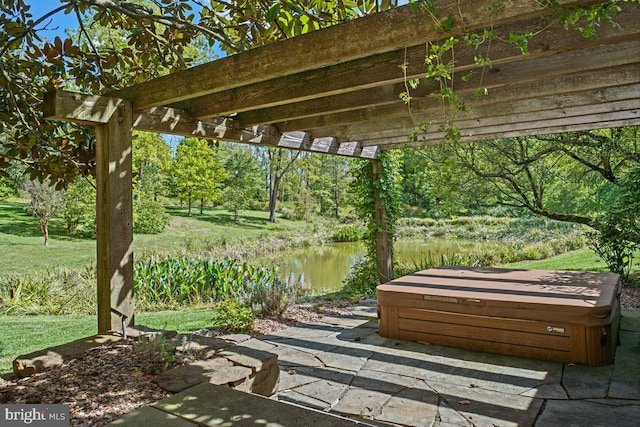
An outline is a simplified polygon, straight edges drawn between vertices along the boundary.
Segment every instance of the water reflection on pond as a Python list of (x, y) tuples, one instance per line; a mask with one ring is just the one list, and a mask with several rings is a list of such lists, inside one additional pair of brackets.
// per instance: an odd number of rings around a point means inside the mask
[[(364, 256), (364, 244), (359, 243), (336, 243), (323, 246), (306, 248), (288, 251), (268, 260), (261, 260), (260, 263), (277, 265), (282, 276), (287, 277), (291, 275), (300, 276), (303, 282), (312, 288), (314, 294), (320, 294), (338, 290), (341, 286), (351, 267)], [(438, 257), (442, 254), (451, 254), (462, 251), (473, 251), (498, 245), (494, 242), (473, 241), (454, 239), (403, 239), (396, 242), (395, 248), (397, 259), (408, 262), (419, 261), (427, 257)]]

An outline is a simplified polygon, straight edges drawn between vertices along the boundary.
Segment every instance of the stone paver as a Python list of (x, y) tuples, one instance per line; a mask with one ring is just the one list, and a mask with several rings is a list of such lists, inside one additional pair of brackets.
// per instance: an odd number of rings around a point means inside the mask
[[(207, 383), (199, 384), (152, 406), (161, 413), (150, 412), (154, 417), (169, 413), (199, 425), (228, 425), (339, 426), (358, 421), (370, 426), (498, 427), (612, 426), (627, 425), (640, 419), (640, 311), (625, 312), (621, 325), (621, 345), (617, 349), (615, 365), (601, 367), (589, 367), (519, 358), (384, 338), (377, 335), (375, 300), (368, 300), (353, 309), (353, 316), (333, 316), (255, 339), (246, 339), (236, 348), (217, 352), (233, 359), (237, 367), (258, 371), (268, 378), (279, 372), (279, 383), (271, 385), (276, 392), (269, 404), (229, 389), (228, 395)], [(267, 369), (268, 363), (256, 356), (264, 353), (278, 355), (278, 362)], [(319, 411), (306, 414), (299, 406), (290, 406), (284, 401)], [(318, 415), (331, 416), (326, 412), (350, 418), (331, 418), (330, 422)]]
[(640, 402), (635, 401), (635, 404), (623, 405), (612, 405), (579, 400), (577, 401), (548, 401), (544, 411), (536, 423), (536, 427), (554, 427), (558, 426), (567, 427), (582, 427), (586, 426), (593, 427), (630, 426), (636, 424), (640, 418)]
[[(232, 426), (246, 427), (259, 425), (272, 426), (285, 426), (300, 425), (322, 427), (337, 427), (357, 425), (357, 421), (340, 418), (334, 415), (284, 403), (263, 397), (209, 384), (201, 384), (173, 396), (155, 403), (152, 407), (171, 413), (194, 423), (205, 426)], [(128, 424), (138, 426), (143, 424)]]
[(439, 395), (422, 381), (417, 381), (408, 388), (406, 388), (389, 399), (383, 407), (380, 414), (375, 419), (408, 426), (414, 426), (419, 427), (429, 425), (435, 420), (438, 414)]
[(166, 427), (196, 427), (197, 425), (171, 414), (152, 407), (143, 407), (123, 416), (107, 425), (110, 426), (143, 426)]

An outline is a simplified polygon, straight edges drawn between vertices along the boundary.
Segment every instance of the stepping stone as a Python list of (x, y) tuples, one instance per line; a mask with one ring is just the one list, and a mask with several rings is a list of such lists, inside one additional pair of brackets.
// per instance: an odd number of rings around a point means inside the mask
[(26, 377), (38, 372), (59, 366), (64, 362), (82, 357), (88, 349), (116, 342), (123, 340), (120, 336), (104, 334), (106, 335), (97, 335), (81, 339), (68, 343), (38, 351), (25, 355), (17, 357), (13, 362), (13, 370), (16, 376), (20, 378)]
[(213, 337), (196, 336), (182, 335), (175, 340), (181, 344), (176, 347), (176, 351), (185, 354), (195, 354), (202, 355), (202, 358), (210, 358), (214, 357), (216, 352), (222, 349), (229, 348), (235, 346), (232, 342)]
[(241, 344), (220, 352), (219, 351), (218, 356), (223, 357), (233, 362), (234, 365), (238, 365), (250, 368), (254, 373), (267, 369), (272, 366), (277, 364), (279, 355), (246, 346)]
[(233, 368), (233, 363), (227, 359), (221, 358), (216, 358), (207, 360), (199, 361), (177, 367), (164, 372), (155, 377), (153, 381), (159, 386), (165, 390), (174, 393), (182, 391), (193, 386), (209, 380), (210, 377), (218, 372), (224, 372)]
[(145, 337), (149, 339), (153, 339), (161, 336), (168, 339), (174, 338), (178, 335), (176, 331), (157, 329), (141, 325), (136, 325), (134, 326), (127, 326), (127, 336), (136, 338)]
[(251, 335), (245, 334), (230, 334), (226, 335), (222, 335), (218, 337), (218, 338), (233, 342), (237, 344), (247, 341), (251, 339)]
[(269, 368), (261, 370), (244, 382), (235, 387), (236, 390), (253, 393), (268, 397), (274, 395), (278, 388), (280, 377), (280, 372), (278, 364), (273, 364)]

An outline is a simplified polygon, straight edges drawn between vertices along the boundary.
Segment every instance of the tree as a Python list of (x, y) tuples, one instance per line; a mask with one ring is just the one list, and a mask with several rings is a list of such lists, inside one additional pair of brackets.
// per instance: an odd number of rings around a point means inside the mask
[(171, 148), (160, 135), (154, 133), (142, 132), (134, 132), (132, 141), (133, 147), (132, 159), (135, 176), (134, 180), (135, 192), (135, 197), (138, 201), (143, 198), (151, 198), (156, 202), (158, 195), (163, 193), (166, 189), (168, 177), (171, 167), (172, 155)]
[(241, 147), (228, 144), (227, 157), (224, 162), (224, 167), (228, 174), (228, 176), (224, 184), (224, 206), (234, 213), (234, 222), (238, 221), (239, 211), (247, 208), (251, 205), (251, 201), (256, 199), (260, 191), (260, 173), (258, 164), (251, 151), (248, 147)]
[(268, 148), (262, 152), (263, 163), (267, 176), (267, 189), (269, 197), (269, 222), (276, 223), (276, 209), (278, 194), (282, 180), (293, 165), (300, 156), (300, 151), (293, 152), (289, 150)]
[(67, 227), (67, 233), (71, 235), (80, 234), (87, 236), (95, 236), (96, 212), (96, 195), (95, 186), (91, 178), (80, 178), (68, 185), (64, 193), (64, 207), (62, 210), (62, 214), (65, 219)]
[(222, 165), (218, 162), (216, 149), (209, 146), (207, 141), (194, 138), (186, 138), (177, 146), (173, 170), (174, 183), (178, 191), (178, 195), (182, 200), (186, 200), (188, 205), (188, 215), (190, 217), (193, 200), (209, 200), (214, 201), (219, 199), (221, 195), (221, 188), (227, 174)]
[[(4, 176), (12, 160), (23, 164), (30, 179), (48, 177), (59, 189), (79, 175), (85, 176), (94, 172), (95, 143), (91, 131), (84, 127), (42, 120), (42, 99), (46, 91), (58, 88), (65, 88), (100, 94), (136, 84), (202, 62), (209, 53), (202, 55), (200, 51), (218, 44), (226, 53), (236, 53), (249, 48), (310, 31), (395, 5), (395, 1), (340, 2), (311, 0), (295, 0), (284, 2), (249, 2), (241, 0), (201, 2), (145, 0), (112, 1), (96, 0), (60, 0), (43, 16), (33, 17), (27, 0), (0, 0), (0, 98), (5, 101), (0, 106), (0, 134), (3, 146), (0, 152), (0, 176)], [(38, 34), (50, 26), (52, 17), (63, 13), (77, 16), (79, 30), (73, 36), (46, 41)], [(194, 2), (200, 9), (194, 13)]]
[(49, 224), (51, 219), (63, 208), (64, 204), (63, 193), (52, 186), (49, 180), (41, 182), (37, 180), (26, 180), (23, 185), (23, 189), (31, 199), (27, 210), (38, 219), (39, 225), (44, 238), (44, 247), (48, 246), (49, 242)]
[(311, 196), (318, 202), (320, 214), (337, 218), (339, 217), (339, 207), (343, 205), (347, 201), (349, 185), (352, 178), (350, 174), (352, 164), (350, 159), (337, 156), (317, 155), (309, 155), (304, 159), (303, 166), (307, 172), (307, 178), (308, 186), (311, 192)]

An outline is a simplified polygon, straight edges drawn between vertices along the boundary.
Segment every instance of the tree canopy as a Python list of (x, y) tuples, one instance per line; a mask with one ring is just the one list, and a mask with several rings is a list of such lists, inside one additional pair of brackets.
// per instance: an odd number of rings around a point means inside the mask
[[(330, 25), (365, 14), (395, 6), (397, 1), (382, 0), (346, 1), (295, 0), (283, 2), (255, 2), (240, 0), (201, 2), (158, 0), (61, 0), (51, 5), (51, 10), (42, 16), (33, 16), (27, 0), (0, 0), (0, 97), (6, 101), (0, 108), (0, 176), (7, 176), (7, 168), (14, 162), (22, 163), (31, 179), (47, 177), (60, 188), (79, 174), (88, 175), (94, 171), (94, 139), (90, 130), (64, 123), (43, 120), (41, 110), (44, 92), (56, 88), (74, 89), (97, 94), (102, 94), (191, 66), (204, 59), (201, 52), (209, 50), (215, 46), (230, 54)], [(51, 27), (56, 13), (76, 16), (78, 28), (63, 39), (45, 40), (41, 35), (42, 30)]]

